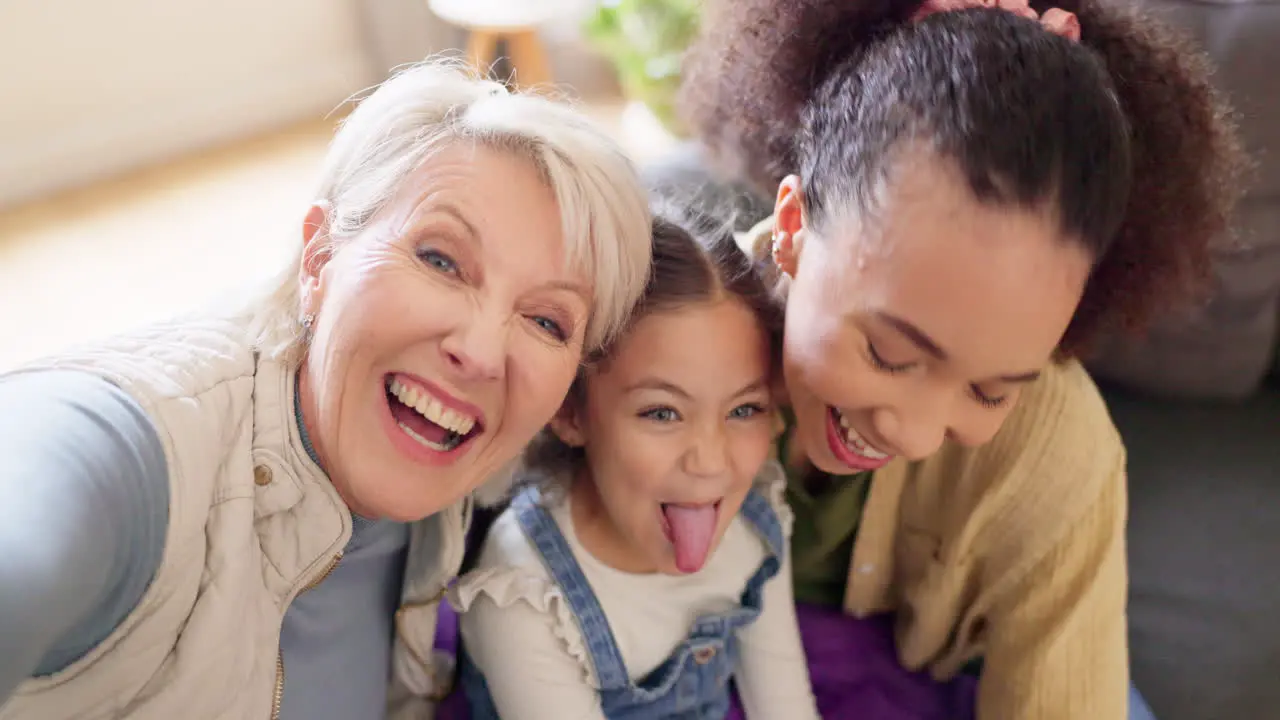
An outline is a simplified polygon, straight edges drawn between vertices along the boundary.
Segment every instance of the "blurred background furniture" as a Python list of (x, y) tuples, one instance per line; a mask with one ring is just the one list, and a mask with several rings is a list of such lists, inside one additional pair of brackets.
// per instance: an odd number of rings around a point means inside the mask
[[(1091, 366), (1129, 450), (1130, 514), (1128, 536), (1131, 584), (1129, 612), (1133, 679), (1160, 720), (1280, 720), (1280, 468), (1280, 359), (1277, 355), (1277, 329), (1280, 325), (1280, 84), (1274, 69), (1280, 62), (1280, 4), (1267, 0), (1151, 0), (1150, 8), (1196, 37), (1219, 68), (1215, 79), (1238, 107), (1248, 147), (1260, 163), (1260, 173), (1239, 215), (1237, 244), (1224, 237), (1215, 259), (1216, 290), (1211, 300), (1193, 314), (1162, 318), (1145, 343), (1113, 344)], [(712, 175), (697, 144), (687, 142), (645, 170), (652, 186), (691, 195), (707, 209), (730, 218), (743, 230), (769, 214), (772, 201)]]
[(565, 11), (567, 5), (561, 0), (429, 0), (428, 4), (432, 12), (443, 20), (468, 30), (467, 57), (481, 72), (489, 73), (498, 57), (505, 57), (513, 69), (515, 82), (526, 87), (551, 83), (553, 78), (547, 54), (538, 28)]

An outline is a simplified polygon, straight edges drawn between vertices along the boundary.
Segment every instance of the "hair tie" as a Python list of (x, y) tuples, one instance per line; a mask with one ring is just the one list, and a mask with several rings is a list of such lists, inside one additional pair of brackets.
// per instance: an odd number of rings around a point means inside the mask
[(1076, 14), (1057, 8), (1051, 8), (1039, 15), (1029, 5), (1028, 0), (926, 0), (910, 18), (910, 22), (916, 22), (937, 13), (976, 8), (990, 8), (1003, 10), (1028, 19), (1037, 21), (1046, 31), (1077, 43), (1080, 38), (1080, 27)]

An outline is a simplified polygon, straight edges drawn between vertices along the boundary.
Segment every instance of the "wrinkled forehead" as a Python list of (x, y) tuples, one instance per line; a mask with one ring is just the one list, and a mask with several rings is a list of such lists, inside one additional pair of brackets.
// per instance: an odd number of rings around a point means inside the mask
[[(592, 276), (590, 265), (577, 245), (590, 239), (583, 239), (580, 223), (567, 223), (561, 205), (538, 162), (512, 149), (456, 140), (428, 156), (403, 182), (390, 209), (392, 223), (400, 221), (410, 233), (425, 227), (450, 233), (482, 253), (487, 262), (509, 269), (515, 276), (533, 280), (581, 285), (589, 289)], [(567, 237), (566, 229), (579, 234)]]

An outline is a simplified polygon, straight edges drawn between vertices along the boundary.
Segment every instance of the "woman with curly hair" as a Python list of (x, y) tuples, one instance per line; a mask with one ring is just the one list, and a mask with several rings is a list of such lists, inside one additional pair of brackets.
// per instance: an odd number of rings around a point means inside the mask
[[(789, 474), (788, 499), (794, 511), (793, 577), (817, 699), (825, 717), (865, 717), (890, 694), (875, 652), (915, 673), (897, 678), (915, 683), (931, 675), (930, 702), (893, 716), (1117, 720), (1149, 714), (1129, 685), (1126, 631), (1125, 451), (1081, 359), (1099, 336), (1139, 331), (1154, 310), (1194, 296), (1209, 274), (1209, 244), (1226, 226), (1245, 163), (1229, 114), (1208, 83), (1206, 66), (1185, 41), (1148, 18), (1091, 0), (1064, 0), (1058, 7), (1001, 0), (725, 0), (709, 3), (704, 35), (691, 51), (682, 95), (687, 117), (718, 163), (776, 197), (773, 215), (741, 240), (775, 272), (787, 304), (783, 364), (790, 413), (778, 450)], [(877, 646), (880, 623), (892, 638)]]

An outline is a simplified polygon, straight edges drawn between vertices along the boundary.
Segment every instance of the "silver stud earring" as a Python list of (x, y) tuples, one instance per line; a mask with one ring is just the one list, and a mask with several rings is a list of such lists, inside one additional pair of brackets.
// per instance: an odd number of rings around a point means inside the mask
[(776, 265), (779, 261), (782, 250), (781, 246), (783, 241), (786, 239), (786, 233), (775, 231), (772, 237), (771, 255)]

